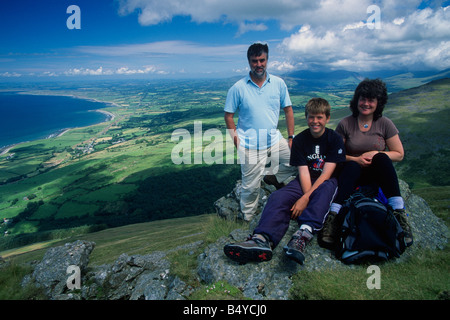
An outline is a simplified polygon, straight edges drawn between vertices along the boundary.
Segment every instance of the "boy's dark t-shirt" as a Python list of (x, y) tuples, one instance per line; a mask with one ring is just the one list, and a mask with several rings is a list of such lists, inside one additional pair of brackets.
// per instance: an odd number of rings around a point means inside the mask
[[(311, 134), (310, 129), (306, 129), (296, 136), (293, 140), (291, 152), (290, 163), (291, 166), (302, 166), (307, 165), (311, 176), (311, 180), (314, 181), (319, 177), (323, 170), (323, 167), (326, 162), (340, 163), (345, 161), (345, 150), (343, 140), (334, 130), (325, 127), (325, 131), (320, 138), (314, 138)], [(333, 174), (335, 176), (336, 169)]]

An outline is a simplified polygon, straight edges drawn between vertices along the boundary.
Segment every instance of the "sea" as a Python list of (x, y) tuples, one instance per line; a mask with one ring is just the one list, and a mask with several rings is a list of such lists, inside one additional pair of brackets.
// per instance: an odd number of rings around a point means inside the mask
[(94, 111), (110, 106), (109, 104), (95, 101), (67, 96), (38, 95), (23, 94), (18, 92), (0, 92), (0, 151), (7, 147), (18, 143), (36, 140), (54, 136), (70, 128), (83, 127), (99, 123), (108, 120), (109, 116), (103, 113)]

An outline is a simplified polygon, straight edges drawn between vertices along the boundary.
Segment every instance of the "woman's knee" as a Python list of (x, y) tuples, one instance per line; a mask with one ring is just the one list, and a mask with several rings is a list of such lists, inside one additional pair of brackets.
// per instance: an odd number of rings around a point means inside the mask
[(372, 164), (376, 163), (391, 164), (392, 164), (392, 161), (386, 153), (380, 152), (376, 154), (375, 154), (372, 159)]
[(393, 170), (394, 166), (392, 161), (387, 154), (381, 152), (377, 154), (372, 158), (372, 166), (375, 167), (382, 168), (384, 172), (385, 169)]

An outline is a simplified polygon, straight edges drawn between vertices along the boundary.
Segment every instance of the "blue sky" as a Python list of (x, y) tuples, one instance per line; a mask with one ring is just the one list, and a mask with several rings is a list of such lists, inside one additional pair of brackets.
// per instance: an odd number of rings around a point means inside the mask
[[(0, 5), (0, 80), (9, 81), (20, 79), (69, 79), (82, 76), (92, 78), (141, 77), (150, 78), (167, 77), (227, 77), (244, 74), (249, 70), (245, 52), (252, 42), (267, 42), (270, 48), (269, 71), (276, 74), (299, 70), (348, 70), (357, 72), (379, 70), (442, 70), (450, 67), (450, 1), (390, 0), (386, 1), (364, 0), (245, 0), (23, 0), (1, 0)], [(66, 22), (73, 15), (66, 10), (71, 4), (80, 7), (80, 29), (68, 29)]]

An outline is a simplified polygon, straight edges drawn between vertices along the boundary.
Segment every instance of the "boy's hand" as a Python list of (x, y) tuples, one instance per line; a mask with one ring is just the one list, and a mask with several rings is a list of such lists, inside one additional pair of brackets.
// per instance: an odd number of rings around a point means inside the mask
[(302, 196), (300, 199), (298, 199), (292, 207), (291, 210), (291, 219), (295, 220), (296, 219), (297, 219), (306, 208), (309, 202), (309, 197)]

